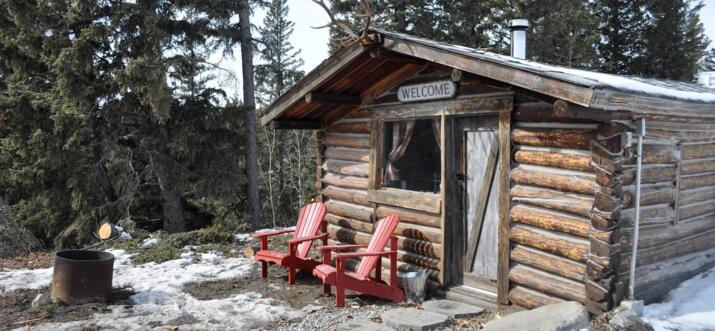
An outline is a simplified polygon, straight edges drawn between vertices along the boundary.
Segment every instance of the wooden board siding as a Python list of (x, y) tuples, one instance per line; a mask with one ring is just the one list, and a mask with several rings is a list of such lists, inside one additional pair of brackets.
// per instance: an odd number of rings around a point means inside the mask
[[(641, 214), (636, 270), (635, 293), (638, 298), (648, 301), (657, 300), (680, 282), (715, 265), (715, 201), (715, 120), (708, 118), (646, 115), (647, 131), (644, 154), (645, 166), (642, 173)], [(629, 178), (628, 172), (635, 172), (634, 159), (625, 167), (624, 206), (619, 221), (620, 229), (619, 240), (623, 253), (616, 267), (620, 278), (627, 280), (633, 240), (633, 200), (635, 185)]]
[(595, 173), (592, 169), (590, 145), (597, 133), (597, 123), (592, 121), (567, 119), (555, 117), (553, 103), (541, 102), (518, 103), (514, 110), (511, 135), (513, 146), (513, 159), (511, 173), (511, 204), (510, 217), (512, 226), (510, 233), (512, 247), (510, 255), (511, 266), (509, 274), (511, 285), (509, 301), (530, 309), (550, 303), (572, 300), (585, 304), (589, 301), (586, 290), (586, 263), (589, 257), (591, 224), (589, 216), (594, 202)]

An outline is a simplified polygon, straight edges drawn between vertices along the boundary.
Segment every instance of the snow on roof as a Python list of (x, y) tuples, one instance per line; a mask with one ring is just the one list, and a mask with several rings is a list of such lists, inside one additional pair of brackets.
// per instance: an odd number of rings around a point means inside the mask
[(545, 76), (574, 84), (592, 88), (603, 88), (632, 93), (674, 99), (715, 104), (715, 91), (702, 85), (676, 81), (617, 75), (596, 72), (563, 67), (519, 59), (482, 50), (425, 39), (406, 34), (378, 29), (372, 29), (380, 34), (397, 39), (405, 40), (448, 51), (465, 55), (470, 57)]

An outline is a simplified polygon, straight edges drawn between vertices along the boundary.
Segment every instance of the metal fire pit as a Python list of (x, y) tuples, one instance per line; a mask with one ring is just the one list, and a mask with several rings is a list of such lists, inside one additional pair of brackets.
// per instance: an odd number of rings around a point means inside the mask
[(113, 267), (114, 257), (111, 253), (99, 251), (81, 250), (64, 250), (56, 253), (55, 258), (51, 293), (52, 297), (66, 304), (81, 304), (91, 302), (106, 302), (110, 295), (112, 287)]

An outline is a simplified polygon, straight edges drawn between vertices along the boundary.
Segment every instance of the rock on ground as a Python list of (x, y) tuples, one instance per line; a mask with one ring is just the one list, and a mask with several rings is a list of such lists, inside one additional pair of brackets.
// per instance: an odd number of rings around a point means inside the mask
[(32, 308), (36, 308), (52, 304), (53, 302), (49, 295), (43, 293), (39, 294), (38, 294), (32, 302), (31, 305)]
[(437, 328), (446, 324), (449, 316), (428, 311), (416, 309), (417, 308), (398, 308), (386, 311), (380, 315), (385, 325), (386, 325), (395, 329), (402, 330), (410, 330), (417, 331), (432, 330)]
[(576, 302), (564, 302), (543, 306), (532, 310), (519, 312), (506, 316), (501, 319), (492, 321), (487, 323), (483, 331), (502, 331), (510, 330), (533, 331), (566, 331), (588, 329), (589, 325), (588, 313), (584, 306)]
[(446, 315), (451, 319), (472, 317), (480, 314), (485, 309), (483, 308), (449, 300), (431, 300), (423, 303), (422, 307), (424, 310)]
[(371, 321), (363, 320), (350, 320), (352, 321), (345, 322), (338, 325), (336, 329), (338, 331), (391, 331), (392, 329), (381, 324), (376, 323)]

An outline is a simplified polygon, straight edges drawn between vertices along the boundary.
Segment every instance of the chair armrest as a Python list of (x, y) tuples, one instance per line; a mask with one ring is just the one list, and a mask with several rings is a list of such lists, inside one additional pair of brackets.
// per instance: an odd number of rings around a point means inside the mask
[(338, 251), (350, 249), (365, 248), (367, 248), (367, 245), (331, 245), (333, 246), (327, 245), (329, 246), (319, 246), (315, 248), (322, 251)]
[(306, 237), (302, 237), (289, 240), (288, 243), (291, 244), (301, 243), (303, 242), (316, 240), (321, 239), (328, 236), (327, 232), (322, 234)]
[(397, 254), (397, 252), (395, 251), (384, 251), (382, 252), (361, 252), (343, 253), (339, 253), (335, 255), (336, 260), (337, 259), (344, 259), (356, 257), (375, 256), (385, 256), (393, 254)]
[(274, 236), (287, 233), (293, 232), (296, 230), (294, 229), (284, 229), (282, 230), (276, 230), (261, 232), (257, 232), (250, 234), (251, 237), (256, 238), (267, 237)]

